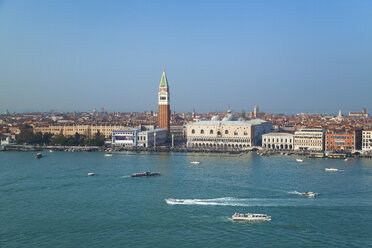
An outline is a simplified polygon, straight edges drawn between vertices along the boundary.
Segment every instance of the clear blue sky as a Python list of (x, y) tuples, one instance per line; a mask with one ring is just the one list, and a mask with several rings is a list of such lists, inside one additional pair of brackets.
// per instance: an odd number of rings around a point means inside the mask
[(205, 1), (142, 1), (12, 0), (0, 1), (0, 112), (8, 108), (11, 112), (56, 110), (63, 111), (89, 111), (102, 106), (109, 111), (134, 111), (157, 110), (157, 92), (164, 65), (170, 85), (172, 111), (185, 112), (195, 108), (197, 112), (224, 111), (230, 106), (233, 111), (250, 110), (256, 105), (266, 112), (288, 113), (309, 112), (337, 113), (339, 109), (357, 111), (364, 107), (372, 114), (372, 1), (353, 0), (271, 1)]

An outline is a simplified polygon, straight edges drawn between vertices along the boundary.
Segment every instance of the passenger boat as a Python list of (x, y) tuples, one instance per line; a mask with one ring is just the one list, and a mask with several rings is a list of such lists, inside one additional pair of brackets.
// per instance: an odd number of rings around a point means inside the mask
[(338, 171), (338, 169), (336, 168), (325, 168), (325, 171)]
[(106, 157), (112, 157), (112, 154), (111, 153), (107, 153), (103, 155)]
[(318, 193), (311, 192), (304, 192), (300, 194), (303, 196), (311, 197), (315, 197), (317, 194)]
[(193, 161), (189, 163), (193, 164), (200, 164), (200, 162), (198, 161)]
[(301, 159), (296, 159), (297, 162), (303, 162), (303, 160)]
[(88, 173), (88, 176), (94, 176), (96, 174), (94, 173)]
[(232, 220), (235, 221), (269, 221), (271, 220), (271, 216), (267, 216), (266, 214), (260, 214), (248, 213), (244, 214), (236, 213), (232, 216)]
[(142, 177), (157, 176), (161, 174), (157, 172), (138, 172), (140, 173), (135, 173), (130, 176), (133, 177)]
[(43, 157), (42, 153), (40, 152), (36, 154), (35, 157), (36, 158), (38, 159)]

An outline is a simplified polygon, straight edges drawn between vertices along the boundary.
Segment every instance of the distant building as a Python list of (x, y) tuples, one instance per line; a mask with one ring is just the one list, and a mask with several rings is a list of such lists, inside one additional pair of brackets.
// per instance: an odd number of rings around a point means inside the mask
[(352, 117), (369, 117), (368, 113), (366, 113), (366, 108), (362, 108), (362, 112), (361, 113), (357, 113), (349, 112), (349, 116)]
[(300, 129), (294, 133), (294, 150), (297, 151), (324, 151), (324, 131), (321, 129)]
[(259, 111), (259, 107), (257, 106), (258, 105), (254, 106), (253, 116), (256, 118)]
[(4, 145), (2, 146), (7, 145), (15, 144), (15, 142), (11, 137), (7, 137), (3, 140), (0, 140), (0, 145)]
[(171, 114), (170, 105), (170, 98), (169, 87), (167, 79), (165, 72), (165, 68), (163, 68), (163, 71), (159, 87), (158, 100), (159, 109), (158, 120), (158, 127), (166, 129), (167, 133), (167, 135), (169, 135), (170, 129), (170, 118)]
[(270, 133), (266, 134), (262, 134), (262, 147), (271, 149), (276, 150), (293, 150), (294, 146), (294, 135), (289, 133)]
[(365, 151), (372, 151), (372, 130), (363, 130), (362, 133), (362, 150)]
[(236, 121), (229, 110), (226, 115), (221, 121), (221, 117), (214, 115), (210, 121), (202, 121), (190, 123), (186, 125), (187, 147), (193, 148), (216, 149), (245, 149), (252, 146), (261, 145), (262, 135), (271, 131), (272, 126), (271, 123), (258, 119), (247, 121)]
[(337, 129), (332, 129), (327, 131), (326, 138), (326, 150), (329, 151), (349, 151), (361, 149), (362, 139), (362, 132), (361, 130), (351, 129), (343, 129), (339, 130)]

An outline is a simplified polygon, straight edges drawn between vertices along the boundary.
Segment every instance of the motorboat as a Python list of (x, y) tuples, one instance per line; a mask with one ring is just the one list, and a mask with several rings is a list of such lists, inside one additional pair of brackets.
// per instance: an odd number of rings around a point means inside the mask
[(300, 194), (303, 196), (311, 197), (315, 197), (317, 194), (318, 193), (311, 192), (304, 192)]
[(271, 216), (267, 216), (266, 214), (260, 214), (248, 213), (244, 214), (236, 213), (232, 216), (232, 220), (235, 221), (269, 221), (271, 220)]
[(88, 176), (94, 176), (96, 174), (94, 173), (90, 172), (92, 173), (88, 173)]
[(50, 149), (49, 151), (50, 153), (54, 152), (54, 151)]
[(338, 169), (336, 168), (325, 168), (325, 171), (338, 171)]
[(303, 162), (303, 159), (296, 159), (297, 162)]
[(200, 161), (191, 161), (193, 162), (189, 162), (192, 164), (200, 164)]
[(107, 153), (103, 155), (106, 157), (112, 157), (112, 154), (111, 153)]
[(345, 158), (345, 161), (348, 161), (349, 159), (350, 158)]
[(133, 177), (145, 177), (154, 176), (158, 176), (161, 174), (157, 172), (138, 172), (140, 173), (135, 173), (130, 176)]
[(43, 157), (42, 153), (40, 152), (36, 154), (35, 157), (36, 158), (38, 159)]

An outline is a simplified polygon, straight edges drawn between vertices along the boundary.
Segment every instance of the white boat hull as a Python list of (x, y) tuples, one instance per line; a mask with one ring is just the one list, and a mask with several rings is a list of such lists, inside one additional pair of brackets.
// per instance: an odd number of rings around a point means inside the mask
[(271, 221), (271, 217), (256, 217), (258, 218), (254, 217), (256, 218), (246, 217), (232, 217), (232, 220), (235, 221)]

